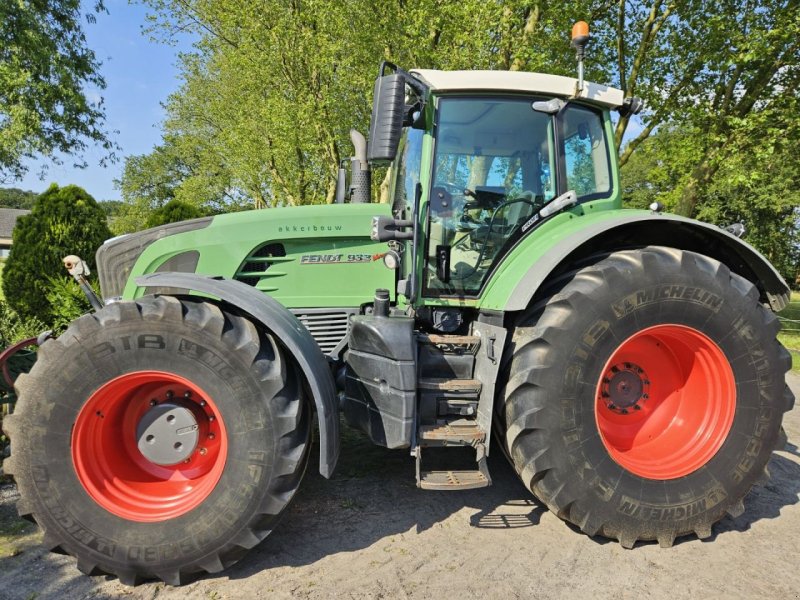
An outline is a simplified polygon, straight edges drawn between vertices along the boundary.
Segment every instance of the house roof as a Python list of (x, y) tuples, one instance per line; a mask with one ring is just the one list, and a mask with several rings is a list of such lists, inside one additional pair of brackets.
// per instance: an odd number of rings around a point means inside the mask
[(0, 208), (0, 238), (11, 238), (14, 227), (18, 218), (29, 213), (29, 210), (4, 208)]
[[(547, 74), (524, 72), (472, 70), (462, 71), (445, 71), (416, 69), (411, 72), (436, 91), (442, 92), (467, 91), (484, 91), (500, 92), (504, 91), (542, 93), (548, 95), (569, 97), (574, 96), (579, 81), (574, 78)], [(586, 81), (578, 97), (611, 108), (622, 106), (625, 96), (621, 90)]]

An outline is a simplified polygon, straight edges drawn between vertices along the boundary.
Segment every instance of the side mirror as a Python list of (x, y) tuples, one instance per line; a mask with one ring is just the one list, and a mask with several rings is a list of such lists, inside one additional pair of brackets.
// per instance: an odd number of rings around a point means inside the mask
[(405, 113), (405, 87), (406, 81), (404, 75), (399, 73), (381, 76), (377, 78), (374, 89), (373, 106), (370, 125), (368, 147), (368, 162), (375, 164), (390, 162), (395, 159), (400, 139)]

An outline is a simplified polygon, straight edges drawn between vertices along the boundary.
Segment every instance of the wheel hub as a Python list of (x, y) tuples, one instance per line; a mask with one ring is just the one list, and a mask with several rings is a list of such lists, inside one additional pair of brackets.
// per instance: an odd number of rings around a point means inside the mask
[(607, 404), (607, 408), (620, 414), (629, 414), (630, 410), (641, 410), (641, 403), (649, 399), (649, 391), (650, 381), (643, 369), (637, 365), (629, 362), (613, 365), (604, 376), (601, 382), (601, 398)]
[(189, 458), (197, 447), (199, 436), (197, 419), (190, 409), (175, 403), (156, 404), (144, 414), (137, 426), (137, 443), (139, 450), (146, 459), (155, 464), (163, 466), (171, 466), (183, 462)]

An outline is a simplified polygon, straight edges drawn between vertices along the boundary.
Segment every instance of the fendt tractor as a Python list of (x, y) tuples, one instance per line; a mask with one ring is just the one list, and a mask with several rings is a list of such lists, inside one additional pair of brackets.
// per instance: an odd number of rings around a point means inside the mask
[[(579, 57), (577, 78), (524, 72), (410, 70), (383, 63), (376, 81), (368, 139), (354, 131), (350, 176), (340, 169), (336, 203), (233, 213), (171, 224), (108, 240), (95, 254), (102, 296), (58, 338), (41, 337), (36, 363), (15, 381), (19, 403), (3, 423), (13, 446), (5, 467), (20, 487), (19, 513), (40, 524), (48, 548), (73, 555), (84, 574), (110, 573), (129, 585), (153, 577), (178, 586), (195, 574), (221, 572), (266, 538), (295, 494), (310, 458), (325, 478), (333, 474), (339, 453), (340, 417), (379, 446), (406, 451), (416, 463), (416, 484), (424, 490), (467, 490), (491, 485), (487, 461), (492, 437), (528, 489), (554, 513), (589, 535), (616, 539), (626, 548), (651, 539), (668, 548), (678, 536), (709, 537), (717, 520), (742, 513), (745, 494), (766, 476), (766, 462), (784, 437), (780, 421), (795, 401), (784, 380), (791, 358), (777, 340), (777, 312), (788, 303), (789, 287), (764, 257), (740, 239), (741, 225), (725, 228), (665, 213), (656, 203), (647, 210), (623, 210), (611, 112), (636, 113), (642, 103), (616, 89), (584, 81), (582, 55), (589, 33), (580, 22), (573, 32)], [(371, 169), (388, 165), (388, 203), (372, 203)], [(69, 256), (67, 266), (81, 282), (87, 274), (83, 260)], [(309, 457), (314, 421), (318, 424), (319, 457)]]

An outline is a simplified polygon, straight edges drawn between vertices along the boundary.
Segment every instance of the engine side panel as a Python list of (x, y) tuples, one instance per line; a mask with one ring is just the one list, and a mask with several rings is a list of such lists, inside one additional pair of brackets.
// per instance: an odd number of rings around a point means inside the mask
[(134, 281), (137, 276), (165, 270), (162, 265), (173, 257), (195, 250), (200, 254), (195, 270), (197, 274), (223, 277), (241, 281), (270, 296), (288, 308), (356, 307), (372, 301), (376, 287), (388, 288), (394, 296), (395, 272), (384, 267), (382, 258), (387, 249), (385, 243), (372, 242), (369, 237), (372, 217), (390, 213), (389, 206), (381, 204), (345, 204), (341, 205), (307, 206), (242, 212), (216, 216), (204, 229), (175, 234), (153, 241), (136, 259), (122, 296), (127, 299), (138, 297), (148, 292)]

